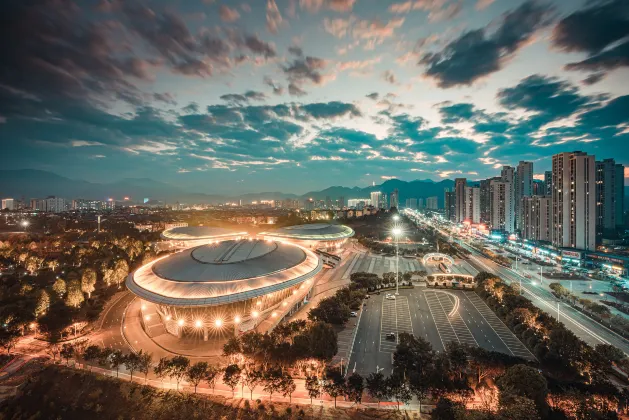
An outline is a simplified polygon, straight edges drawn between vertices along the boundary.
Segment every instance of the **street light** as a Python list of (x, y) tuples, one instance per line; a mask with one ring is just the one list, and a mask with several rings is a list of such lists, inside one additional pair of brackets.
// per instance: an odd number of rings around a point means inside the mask
[(399, 295), (399, 283), (398, 279), (399, 275), (399, 255), (398, 238), (399, 236), (402, 232), (401, 228), (397, 227), (393, 228), (392, 232), (395, 238), (396, 250), (396, 295)]

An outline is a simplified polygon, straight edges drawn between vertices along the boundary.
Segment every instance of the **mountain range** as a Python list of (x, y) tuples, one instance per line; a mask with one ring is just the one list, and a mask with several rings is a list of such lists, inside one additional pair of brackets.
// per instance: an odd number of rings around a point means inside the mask
[(370, 192), (379, 191), (388, 195), (395, 189), (399, 190), (400, 203), (404, 205), (407, 198), (425, 198), (437, 195), (439, 204), (443, 207), (444, 195), (444, 188), (453, 188), (454, 180), (444, 180), (437, 182), (430, 180), (417, 180), (408, 182), (396, 179), (390, 179), (381, 184), (362, 188), (354, 187), (332, 186), (320, 191), (311, 191), (302, 195), (288, 194), (280, 192), (262, 192), (232, 196), (198, 193), (186, 190), (170, 184), (146, 178), (127, 178), (111, 183), (97, 183), (67, 178), (51, 172), (39, 170), (25, 169), (21, 170), (0, 170), (0, 197), (11, 197), (18, 199), (44, 198), (51, 195), (70, 199), (78, 198), (103, 200), (111, 197), (121, 201), (125, 197), (131, 197), (132, 201), (139, 202), (144, 198), (169, 202), (178, 201), (184, 203), (218, 203), (241, 200), (247, 202), (256, 200), (307, 199), (324, 200), (328, 197), (333, 200), (343, 197), (347, 200), (353, 198), (370, 198)]

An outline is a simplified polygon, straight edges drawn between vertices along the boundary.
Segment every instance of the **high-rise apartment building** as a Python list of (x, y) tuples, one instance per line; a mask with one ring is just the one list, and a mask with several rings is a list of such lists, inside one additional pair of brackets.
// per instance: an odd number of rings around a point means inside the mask
[(424, 209), (425, 207), (424, 199), (422, 198), (418, 198), (418, 209)]
[(491, 222), (491, 197), (490, 193), (491, 189), (491, 180), (501, 180), (500, 176), (479, 181), (480, 183), (480, 222), (489, 225)]
[(495, 230), (500, 230), (509, 233), (514, 232), (514, 213), (512, 195), (512, 183), (504, 181), (502, 180), (491, 180), (490, 185), (490, 199), (491, 203), (490, 214), (490, 220), (491, 228)]
[(579, 151), (555, 154), (552, 159), (552, 178), (553, 182), (552, 203), (552, 242), (555, 247), (568, 247), (587, 250), (595, 250), (596, 236), (596, 168), (595, 157)]
[(426, 200), (426, 208), (430, 210), (438, 210), (438, 197), (434, 196), (432, 197), (427, 197)]
[(381, 202), (381, 192), (377, 191), (373, 192), (372, 191), (370, 195), (371, 197), (371, 205), (376, 208), (380, 208)]
[(466, 178), (456, 178), (455, 180), (456, 212), (455, 222), (460, 223), (464, 221), (466, 216), (465, 213), (465, 188), (467, 184)]
[(532, 195), (537, 196), (545, 196), (546, 194), (546, 187), (544, 181), (538, 180), (534, 180), (533, 182), (533, 186)]
[(549, 197), (553, 196), (552, 195), (553, 186), (552, 175), (552, 171), (545, 171), (544, 174), (544, 181), (546, 189), (545, 195)]
[(343, 196), (339, 196), (337, 206), (338, 204), (338, 208), (342, 210), (345, 206), (345, 197)]
[(397, 188), (395, 189), (394, 189), (390, 196), (390, 207), (393, 208), (399, 208), (399, 192)]
[(15, 210), (16, 204), (14, 199), (12, 198), (1, 199), (1, 206), (0, 210), (4, 210), (6, 209), (11, 211)]
[(533, 192), (533, 162), (521, 161), (518, 163), (515, 180), (515, 192), (514, 190), (515, 197), (514, 201), (516, 214), (518, 216), (516, 220), (518, 230), (522, 224), (522, 220), (520, 218), (519, 206), (522, 197), (530, 197)]
[(455, 191), (449, 191), (445, 193), (445, 219), (454, 222), (456, 217), (456, 195)]
[(551, 237), (551, 218), (552, 201), (550, 197), (546, 196), (540, 196), (537, 195), (529, 197), (522, 197), (520, 204), (520, 218), (522, 222), (520, 230), (522, 238), (525, 239), (539, 241), (550, 241)]
[(406, 208), (413, 210), (417, 210), (417, 199), (415, 198), (407, 198), (406, 201)]
[(473, 224), (480, 224), (480, 187), (465, 187), (465, 221), (469, 222)]
[(623, 224), (624, 196), (624, 166), (620, 164), (616, 164), (614, 159), (604, 159), (606, 160), (596, 162), (596, 215), (597, 239), (601, 239), (605, 230), (613, 230)]

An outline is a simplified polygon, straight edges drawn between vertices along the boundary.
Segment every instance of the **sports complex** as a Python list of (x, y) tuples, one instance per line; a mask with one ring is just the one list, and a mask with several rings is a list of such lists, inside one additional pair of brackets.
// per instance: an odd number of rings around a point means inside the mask
[(316, 224), (296, 226), (263, 233), (256, 237), (225, 229), (198, 227), (175, 228), (164, 232), (162, 238), (173, 243), (178, 252), (144, 265), (127, 277), (127, 288), (141, 300), (141, 321), (143, 330), (151, 337), (168, 334), (181, 338), (193, 336), (203, 337), (206, 341), (218, 331), (240, 333), (264, 325), (265, 330), (271, 329), (286, 317), (292, 315), (309, 299), (315, 282), (314, 278), (322, 269), (329, 254), (319, 249), (339, 249), (354, 233), (352, 229), (341, 225)]

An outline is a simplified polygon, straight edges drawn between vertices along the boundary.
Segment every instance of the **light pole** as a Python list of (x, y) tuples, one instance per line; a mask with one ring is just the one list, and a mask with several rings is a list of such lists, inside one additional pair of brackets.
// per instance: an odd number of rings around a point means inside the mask
[(401, 233), (401, 229), (399, 227), (395, 227), (393, 230), (393, 234), (395, 238), (396, 250), (396, 291), (395, 295), (399, 295), (399, 253), (398, 238)]
[(543, 285), (543, 266), (540, 266), (540, 285)]

